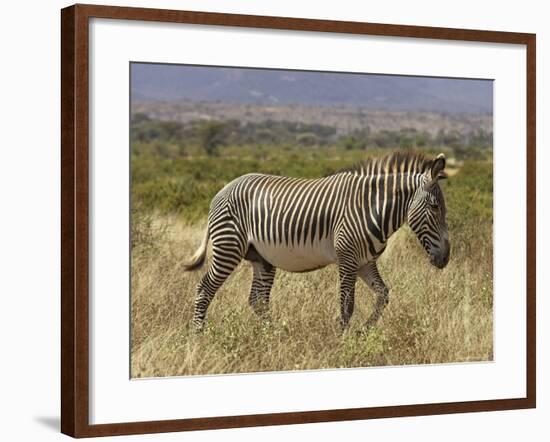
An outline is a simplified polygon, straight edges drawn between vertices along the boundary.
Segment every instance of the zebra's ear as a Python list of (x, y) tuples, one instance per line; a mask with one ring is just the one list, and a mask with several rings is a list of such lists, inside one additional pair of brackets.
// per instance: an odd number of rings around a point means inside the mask
[(444, 171), (446, 163), (445, 155), (441, 153), (435, 159), (432, 164), (431, 169), (431, 173), (432, 183), (440, 179), (445, 179), (447, 176)]

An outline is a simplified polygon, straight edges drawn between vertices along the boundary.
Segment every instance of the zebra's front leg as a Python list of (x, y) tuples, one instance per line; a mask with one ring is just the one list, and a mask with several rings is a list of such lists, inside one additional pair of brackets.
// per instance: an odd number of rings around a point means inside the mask
[(253, 278), (252, 285), (249, 297), (249, 304), (258, 316), (264, 319), (269, 319), (269, 302), (271, 290), (273, 284), (276, 271), (276, 268), (266, 261), (252, 261), (253, 273)]
[(356, 270), (349, 269), (343, 266), (340, 266), (339, 271), (340, 289), (339, 287), (340, 295), (341, 317), (341, 325), (343, 332), (347, 329), (354, 310), (355, 285), (357, 277), (357, 273)]
[(376, 296), (374, 311), (365, 323), (365, 327), (369, 328), (376, 324), (389, 301), (389, 289), (387, 288), (378, 271), (376, 261), (373, 261), (360, 268), (358, 274), (374, 292)]

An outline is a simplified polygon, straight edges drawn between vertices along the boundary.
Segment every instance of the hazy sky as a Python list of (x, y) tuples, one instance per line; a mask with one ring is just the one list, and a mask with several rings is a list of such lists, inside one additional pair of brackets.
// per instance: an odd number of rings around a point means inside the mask
[(493, 103), (493, 80), (456, 79), (425, 77), (320, 72), (239, 68), (204, 67), (179, 65), (131, 63), (132, 100), (169, 101), (185, 99), (203, 101), (220, 101), (269, 104), (342, 105), (400, 110), (424, 110), (446, 112), (492, 113)]

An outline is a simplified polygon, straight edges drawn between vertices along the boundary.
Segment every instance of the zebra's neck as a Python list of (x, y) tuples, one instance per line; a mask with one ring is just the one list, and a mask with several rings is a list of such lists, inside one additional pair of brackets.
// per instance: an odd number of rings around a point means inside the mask
[(381, 244), (385, 244), (388, 238), (405, 223), (410, 205), (417, 191), (425, 180), (422, 172), (395, 172), (380, 174), (375, 174), (361, 177), (363, 184), (363, 205), (370, 230), (374, 234)]

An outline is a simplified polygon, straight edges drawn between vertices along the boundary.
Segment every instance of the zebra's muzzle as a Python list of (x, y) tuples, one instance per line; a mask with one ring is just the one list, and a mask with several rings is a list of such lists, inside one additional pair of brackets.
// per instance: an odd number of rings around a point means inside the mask
[(431, 264), (440, 269), (442, 269), (448, 264), (450, 256), (450, 244), (448, 240), (449, 239), (445, 239), (441, 248), (436, 250), (430, 254), (430, 260)]

